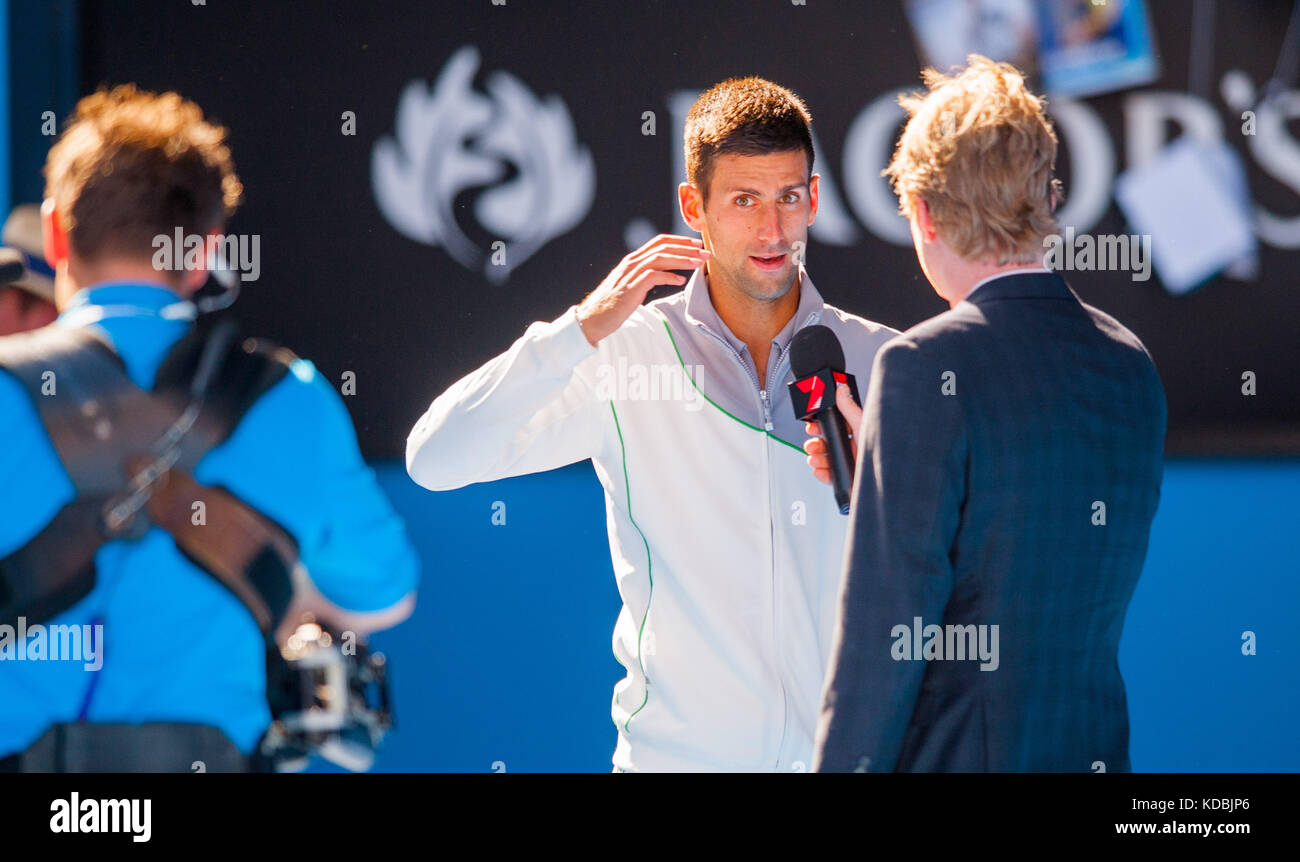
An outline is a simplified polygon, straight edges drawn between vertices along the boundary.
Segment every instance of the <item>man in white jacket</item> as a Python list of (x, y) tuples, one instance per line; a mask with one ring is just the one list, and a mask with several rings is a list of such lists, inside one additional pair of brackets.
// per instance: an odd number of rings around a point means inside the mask
[[(618, 732), (614, 771), (803, 771), (810, 766), (821, 691), (834, 626), (846, 527), (830, 493), (812, 474), (799, 444), (804, 432), (790, 405), (788, 348), (795, 331), (814, 323), (830, 327), (842, 342), (850, 373), (866, 382), (874, 354), (896, 331), (824, 305), (801, 262), (817, 209), (818, 177), (812, 171), (811, 118), (798, 96), (766, 80), (746, 78), (726, 80), (702, 94), (686, 117), (687, 181), (678, 188), (684, 221), (703, 238), (661, 235), (627, 256), (590, 295), (549, 323), (535, 323), (504, 353), (457, 382), (435, 400), (407, 439), (407, 468), (414, 481), (435, 491), (545, 470), (591, 459), (605, 492), (611, 554), (623, 607), (614, 630), (613, 651), (628, 673), (614, 689), (612, 716)], [(685, 285), (685, 290), (642, 306), (654, 285)]]

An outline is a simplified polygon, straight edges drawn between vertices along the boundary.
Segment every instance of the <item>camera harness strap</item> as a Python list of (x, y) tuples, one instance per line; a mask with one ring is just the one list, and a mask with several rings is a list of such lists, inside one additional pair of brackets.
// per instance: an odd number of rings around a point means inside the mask
[[(94, 589), (94, 555), (106, 541), (140, 539), (153, 524), (167, 531), (185, 556), (229, 589), (253, 615), (269, 647), (292, 596), (292, 573), (298, 562), (297, 545), (284, 529), (225, 489), (201, 485), (192, 478), (192, 470), (206, 453), (229, 437), (250, 406), (286, 374), (292, 353), (251, 339), (237, 343), (234, 324), (227, 320), (181, 338), (161, 363), (152, 392), (132, 383), (119, 356), (91, 327), (58, 325), (0, 339), (0, 368), (22, 382), (78, 494), (27, 544), (0, 560), (0, 623), (12, 623), (21, 615), (29, 624), (42, 622), (73, 606)], [(196, 518), (197, 502), (203, 502), (204, 518)]]

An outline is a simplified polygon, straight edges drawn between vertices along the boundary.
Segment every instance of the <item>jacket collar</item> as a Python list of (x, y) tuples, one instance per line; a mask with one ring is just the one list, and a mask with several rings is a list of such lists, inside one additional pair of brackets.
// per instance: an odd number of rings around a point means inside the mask
[(964, 301), (977, 305), (1008, 299), (1078, 299), (1063, 278), (1056, 272), (1036, 271), (1014, 272), (992, 277), (980, 283), (969, 293)]
[(80, 289), (70, 299), (59, 316), (64, 319), (85, 317), (88, 311), (97, 307), (102, 309), (113, 308), (131, 309), (140, 314), (164, 314), (170, 308), (178, 308), (188, 302), (164, 285), (140, 282), (117, 281), (101, 283)]
[[(726, 341), (739, 352), (747, 351), (745, 343), (734, 334), (721, 319), (711, 301), (702, 266), (693, 272), (684, 289), (686, 298), (685, 315), (688, 322), (701, 327)], [(799, 303), (790, 320), (772, 341), (781, 353), (786, 350), (795, 332), (820, 320), (825, 305), (822, 297), (813, 284), (805, 268), (800, 265), (798, 287), (800, 291)]]

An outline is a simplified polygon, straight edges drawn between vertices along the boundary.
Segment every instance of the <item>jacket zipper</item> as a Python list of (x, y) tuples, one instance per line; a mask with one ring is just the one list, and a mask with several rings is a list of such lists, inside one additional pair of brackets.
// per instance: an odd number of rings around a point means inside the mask
[[(763, 460), (766, 489), (765, 500), (766, 515), (769, 523), (769, 577), (771, 589), (773, 637), (772, 647), (774, 666), (782, 701), (782, 717), (781, 734), (774, 768), (779, 771), (788, 729), (788, 696), (776, 641), (777, 615), (775, 549), (775, 529), (772, 516), (771, 499), (770, 439), (765, 433), (763, 441)], [(756, 371), (750, 369), (734, 346), (705, 327), (700, 328), (724, 345), (749, 377), (754, 387), (758, 391), (765, 429), (769, 432), (774, 429), (767, 392), (759, 383)], [(789, 354), (778, 359), (776, 380), (780, 380), (783, 367)]]
[[(776, 528), (771, 507), (771, 497), (772, 491), (770, 461), (772, 443), (770, 437), (765, 434), (764, 443), (764, 455), (768, 484), (769, 555), (772, 587), (773, 649), (777, 675), (782, 697), (782, 728), (774, 769), (780, 770), (785, 747), (789, 724), (789, 699), (784, 680), (785, 670), (781, 658), (776, 566), (775, 561)], [(767, 389), (760, 389), (760, 397), (763, 403), (765, 426), (770, 433), (774, 429)], [(788, 354), (783, 354), (778, 360), (775, 379), (779, 382), (783, 376), (783, 370)]]

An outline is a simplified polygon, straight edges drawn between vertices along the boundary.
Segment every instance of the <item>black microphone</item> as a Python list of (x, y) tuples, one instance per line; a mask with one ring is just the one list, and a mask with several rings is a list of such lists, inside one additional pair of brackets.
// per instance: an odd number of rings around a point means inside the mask
[(835, 404), (836, 384), (846, 382), (855, 401), (859, 401), (855, 377), (844, 371), (845, 361), (841, 344), (832, 330), (822, 325), (812, 325), (799, 330), (792, 339), (790, 347), (790, 361), (795, 380), (787, 385), (797, 419), (819, 423), (829, 458), (834, 495), (841, 514), (848, 514), (853, 477), (853, 456), (847, 423)]

